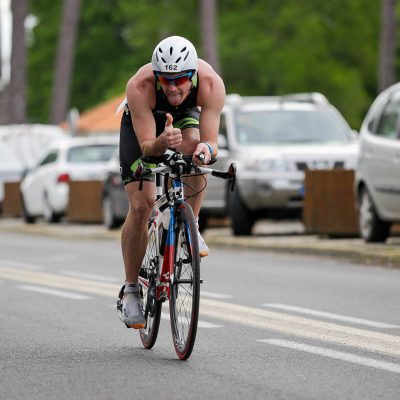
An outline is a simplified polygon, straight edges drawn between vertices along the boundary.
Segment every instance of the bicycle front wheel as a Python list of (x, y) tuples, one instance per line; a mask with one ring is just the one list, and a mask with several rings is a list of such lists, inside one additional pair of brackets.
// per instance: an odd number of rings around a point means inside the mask
[(198, 237), (197, 228), (192, 209), (187, 203), (183, 203), (178, 207), (176, 226), (175, 258), (174, 263), (174, 276), (170, 288), (170, 317), (172, 334), (175, 348), (177, 354), (180, 359), (184, 360), (188, 359), (192, 352), (196, 337), (199, 311), (200, 291), (200, 260), (198, 246)]
[(149, 349), (153, 347), (156, 341), (158, 334), (161, 316), (162, 303), (156, 300), (156, 285), (158, 272), (160, 268), (159, 263), (160, 258), (158, 249), (159, 249), (158, 237), (154, 228), (149, 228), (149, 234), (148, 243), (145, 254), (139, 274), (139, 281), (141, 288), (143, 299), (143, 311), (146, 321), (145, 327), (139, 331), (141, 340), (144, 347)]

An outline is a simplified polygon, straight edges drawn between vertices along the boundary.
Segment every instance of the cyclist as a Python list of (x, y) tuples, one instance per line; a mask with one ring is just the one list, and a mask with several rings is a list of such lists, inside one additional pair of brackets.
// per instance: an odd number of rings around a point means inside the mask
[[(216, 156), (220, 114), (225, 100), (225, 88), (222, 80), (209, 64), (202, 60), (198, 59), (196, 50), (192, 43), (183, 37), (173, 36), (161, 41), (155, 48), (150, 63), (140, 68), (127, 84), (127, 100), (119, 107), (124, 106), (120, 134), (120, 166), (122, 179), (129, 199), (129, 210), (122, 231), (122, 251), (125, 269), (126, 279), (120, 293), (122, 300), (122, 320), (127, 326), (138, 329), (144, 327), (145, 323), (139, 294), (138, 275), (147, 245), (147, 224), (155, 198), (155, 185), (151, 176), (143, 185), (143, 190), (139, 192), (139, 184), (132, 175), (142, 154), (148, 156), (160, 156), (169, 148), (174, 148), (186, 155), (193, 155), (193, 160), (197, 165), (201, 163), (198, 158), (199, 153), (204, 153), (204, 163), (208, 163), (211, 158)], [(188, 187), (184, 190), (188, 196), (201, 190), (204, 185), (204, 178), (200, 176), (187, 178)], [(192, 207), (196, 218), (198, 218), (204, 191), (188, 200)], [(207, 256), (209, 248), (199, 234), (199, 252), (202, 257)]]

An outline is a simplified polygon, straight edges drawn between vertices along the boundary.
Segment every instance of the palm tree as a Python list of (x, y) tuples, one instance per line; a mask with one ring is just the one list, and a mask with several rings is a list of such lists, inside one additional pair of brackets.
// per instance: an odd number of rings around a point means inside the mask
[(396, 38), (395, 0), (381, 0), (381, 30), (380, 35), (379, 58), (378, 85), (379, 92), (381, 92), (396, 81), (395, 72)]
[(202, 44), (204, 55), (205, 60), (221, 75), (221, 70), (219, 61), (219, 57), (217, 47), (216, 30), (216, 0), (200, 0), (200, 11)]
[(74, 53), (78, 25), (80, 13), (80, 0), (64, 0), (64, 4), (62, 21), (59, 38), (55, 67), (50, 117), (50, 123), (57, 124), (65, 119), (69, 106), (71, 79), (73, 69)]
[(26, 123), (26, 45), (24, 24), (27, 14), (27, 0), (13, 0), (11, 3), (11, 8), (13, 19), (11, 62), (11, 68), (9, 94), (9, 123)]

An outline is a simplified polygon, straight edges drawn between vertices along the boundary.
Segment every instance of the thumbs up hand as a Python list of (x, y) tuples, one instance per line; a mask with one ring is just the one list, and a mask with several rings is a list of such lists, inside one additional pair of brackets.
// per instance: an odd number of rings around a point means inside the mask
[(182, 134), (180, 129), (178, 128), (174, 128), (173, 125), (173, 118), (171, 114), (167, 113), (166, 116), (167, 119), (165, 124), (164, 135), (165, 133), (168, 148), (177, 148), (182, 142)]

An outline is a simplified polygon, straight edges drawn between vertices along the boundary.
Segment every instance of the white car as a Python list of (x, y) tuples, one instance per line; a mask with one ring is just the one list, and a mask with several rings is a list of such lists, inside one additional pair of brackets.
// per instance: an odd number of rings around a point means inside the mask
[(381, 93), (372, 104), (362, 124), (360, 132), (360, 151), (356, 169), (355, 190), (358, 203), (359, 223), (361, 235), (366, 242), (384, 242), (390, 234), (391, 223), (400, 222), (400, 82), (390, 87)]
[(106, 137), (97, 137), (72, 138), (58, 142), (51, 147), (41, 159), (37, 167), (28, 172), (21, 183), (21, 188), (23, 216), (27, 223), (34, 223), (37, 217), (43, 216), (46, 222), (58, 222), (67, 210), (69, 197), (69, 181), (96, 180), (103, 181), (106, 175), (108, 163), (118, 146), (118, 136)]
[(300, 218), (303, 206), (305, 171), (309, 169), (354, 169), (358, 150), (356, 136), (337, 109), (320, 93), (301, 93), (283, 96), (269, 97), (244, 97), (237, 95), (227, 95), (225, 106), (221, 115), (218, 156), (215, 168), (224, 170), (231, 162), (237, 163), (236, 187), (234, 192), (230, 193), (225, 186), (210, 177), (200, 216), (200, 221), (206, 217), (227, 214), (231, 220), (234, 235), (251, 235), (253, 226), (257, 219), (266, 218), (275, 219), (285, 217)]

